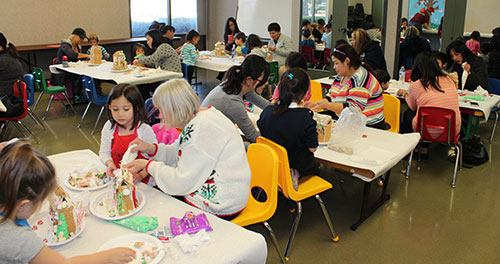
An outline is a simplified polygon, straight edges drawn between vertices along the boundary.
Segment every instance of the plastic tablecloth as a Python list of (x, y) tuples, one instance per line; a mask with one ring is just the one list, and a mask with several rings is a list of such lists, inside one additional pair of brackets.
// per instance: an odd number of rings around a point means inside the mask
[(235, 58), (233, 59), (227, 56), (215, 57), (217, 56), (209, 56), (203, 59), (197, 59), (196, 62), (196, 67), (219, 72), (224, 72), (226, 71), (231, 67), (235, 65), (239, 65), (243, 62), (243, 57), (239, 58)]
[[(49, 68), (51, 72), (56, 73), (63, 71), (79, 75), (86, 75), (98, 80), (111, 80), (118, 84), (123, 83), (136, 84), (134, 85), (153, 83), (171, 79), (183, 78), (182, 73), (161, 70), (151, 69), (142, 72), (140, 76), (137, 71), (119, 72), (111, 72), (112, 63), (106, 62), (98, 66), (92, 66), (85, 62), (79, 62), (77, 63), (70, 63), (70, 67), (63, 67), (62, 64), (50, 65)], [(141, 67), (137, 67), (139, 70)]]
[[(164, 243), (166, 254), (161, 263), (265, 263), (267, 256), (267, 245), (263, 236), (221, 219), (206, 213), (210, 223), (214, 230), (206, 233), (211, 237), (211, 241), (201, 246), (196, 252), (189, 254), (183, 253), (176, 242)], [(81, 236), (65, 245), (53, 248), (58, 252), (68, 257), (78, 255), (95, 253), (103, 244), (112, 239), (119, 236), (137, 232), (100, 219), (91, 214), (86, 217), (87, 222), (86, 227)], [(182, 217), (186, 211), (192, 211), (196, 214), (202, 213), (202, 211), (167, 195), (147, 185), (141, 183), (136, 186), (146, 195), (146, 205), (135, 216), (157, 216), (159, 227), (168, 226), (170, 217)], [(89, 150), (79, 150), (53, 155), (48, 157), (54, 165), (59, 183), (64, 187), (64, 180), (71, 170), (78, 166), (93, 166), (104, 168), (96, 154)], [(89, 193), (92, 198), (109, 189), (104, 189)], [(73, 197), (78, 193), (65, 188)]]

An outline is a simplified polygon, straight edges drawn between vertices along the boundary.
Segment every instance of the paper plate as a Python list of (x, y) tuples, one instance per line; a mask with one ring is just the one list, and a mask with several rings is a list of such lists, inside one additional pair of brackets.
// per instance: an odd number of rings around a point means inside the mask
[(110, 72), (115, 73), (120, 73), (125, 72), (132, 71), (132, 68), (128, 67), (127, 69), (121, 70), (115, 70), (111, 69)]
[(146, 203), (146, 198), (143, 192), (137, 189), (136, 188), (136, 193), (138, 201), (138, 207), (134, 210), (130, 212), (126, 215), (111, 217), (107, 214), (105, 207), (99, 204), (103, 201), (106, 195), (112, 197), (114, 193), (114, 189), (113, 191), (104, 192), (95, 197), (91, 202), (89, 208), (92, 214), (99, 218), (106, 220), (118, 220), (126, 218), (131, 216), (135, 214), (143, 208)]
[(105, 184), (93, 187), (82, 188), (74, 186), (72, 186), (69, 182), (70, 175), (65, 180), (64, 182), (65, 186), (72, 190), (77, 191), (92, 191), (99, 190), (111, 185), (113, 182), (113, 180), (111, 178), (110, 181)]
[[(58, 246), (66, 244), (70, 242), (79, 236), (84, 230), (86, 226), (86, 221), (85, 217), (83, 218), (82, 225), (79, 231), (68, 239), (64, 241), (60, 242), (50, 242), (50, 238), (52, 240), (52, 234), (50, 234), (51, 221), (50, 220), (48, 211), (43, 211), (32, 216), (28, 221), (31, 226), (33, 231), (43, 240), (47, 246), (51, 247)], [(45, 241), (49, 241), (49, 242), (45, 242)]]
[[(136, 233), (132, 233), (127, 235), (121, 236), (108, 241), (101, 246), (98, 251), (102, 251), (117, 247), (127, 247), (133, 249), (136, 253), (136, 259), (128, 263), (139, 263), (137, 264), (144, 263), (141, 260), (142, 252), (145, 250), (150, 250), (154, 247), (158, 247), (158, 253), (156, 257), (149, 262), (146, 263), (151, 264), (156, 264), (161, 262), (165, 255), (165, 250), (163, 245), (161, 241), (157, 238), (150, 235), (140, 234)], [(144, 242), (141, 248), (137, 248), (133, 245), (137, 242)]]

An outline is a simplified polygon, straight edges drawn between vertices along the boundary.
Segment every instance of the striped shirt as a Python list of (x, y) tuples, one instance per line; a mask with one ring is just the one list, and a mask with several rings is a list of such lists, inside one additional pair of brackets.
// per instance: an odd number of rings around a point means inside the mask
[[(109, 59), (110, 54), (109, 56), (109, 54), (104, 47), (100, 46), (97, 46), (100, 48), (102, 56), (102, 60), (106, 60), (106, 54)], [(90, 55), (91, 50), (91, 46), (87, 51), (87, 54)]]
[(348, 103), (348, 106), (358, 108), (367, 118), (367, 125), (374, 125), (385, 120), (384, 113), (383, 115), (384, 103), (382, 93), (383, 91), (376, 78), (363, 67), (359, 67), (351, 78), (347, 80), (341, 76), (336, 76), (331, 87), (328, 92), (327, 95), (331, 102), (336, 103)]
[(198, 57), (198, 52), (195, 46), (192, 44), (188, 42), (184, 44), (181, 50), (181, 56), (183, 59), (183, 63), (189, 66), (195, 66), (196, 62), (196, 58)]
[[(408, 96), (405, 100), (410, 108), (418, 113), (418, 107), (427, 106), (439, 107), (454, 110), (456, 117), (456, 133), (460, 133), (461, 123), (461, 118), (458, 99), (458, 91), (452, 79), (446, 76), (441, 76), (438, 81), (439, 87), (444, 93), (438, 91), (431, 87), (425, 90), (420, 80), (418, 80), (410, 85), (408, 92)], [(416, 129), (417, 125), (417, 116), (413, 120), (413, 128)]]

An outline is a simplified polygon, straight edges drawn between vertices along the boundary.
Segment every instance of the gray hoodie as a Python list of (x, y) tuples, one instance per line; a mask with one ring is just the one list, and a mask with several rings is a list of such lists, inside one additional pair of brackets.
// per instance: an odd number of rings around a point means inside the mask
[(57, 52), (56, 63), (56, 64), (60, 64), (62, 63), (62, 59), (63, 55), (68, 57), (68, 61), (72, 61), (74, 62), (78, 61), (78, 54), (81, 50), (81, 46), (77, 45), (78, 52), (74, 51), (72, 45), (71, 41), (68, 39), (63, 39), (65, 40), (61, 40), (61, 43), (59, 48)]
[(261, 47), (256, 47), (252, 49), (249, 55), (256, 55), (261, 57), (265, 59), (267, 58), (267, 50), (265, 48)]

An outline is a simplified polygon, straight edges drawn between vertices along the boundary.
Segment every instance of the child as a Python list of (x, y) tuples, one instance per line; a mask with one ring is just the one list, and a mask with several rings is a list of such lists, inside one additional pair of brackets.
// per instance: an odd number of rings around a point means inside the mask
[(246, 46), (245, 47), (246, 38), (245, 34), (242, 32), (240, 32), (235, 35), (235, 40), (236, 48), (235, 53), (236, 51), (236, 56), (243, 56), (248, 54), (248, 50)]
[[(101, 160), (107, 167), (107, 174), (114, 176), (113, 171), (120, 167), (122, 158), (128, 148), (130, 142), (137, 138), (139, 138), (149, 143), (156, 143), (157, 139), (151, 127), (145, 123), (146, 115), (145, 104), (140, 92), (136, 86), (128, 84), (120, 84), (112, 88), (108, 97), (107, 106), (108, 119), (103, 128), (101, 134), (101, 144), (99, 154)], [(154, 181), (149, 176), (144, 178), (143, 182), (153, 186), (155, 185)], [(143, 158), (140, 152), (137, 158)]]
[(309, 29), (303, 29), (302, 35), (303, 34), (302, 46), (306, 46), (310, 47), (315, 48), (315, 42), (313, 38), (311, 37), (311, 33)]
[[(304, 70), (305, 71), (307, 71), (307, 62), (306, 62), (304, 57), (301, 53), (295, 52), (291, 52), (287, 57), (285, 63), (286, 70), (289, 70), (293, 68), (300, 68)], [(272, 104), (276, 103), (279, 97), (279, 89), (276, 88), (272, 96)], [(308, 101), (310, 99), (311, 95), (310, 82), (309, 84), (309, 88), (304, 99), (304, 101)]]
[(279, 88), (279, 96), (277, 104), (266, 107), (261, 114), (257, 124), (262, 136), (269, 139), (282, 146), (287, 150), (288, 156), (294, 188), (298, 190), (298, 180), (300, 176), (317, 175), (319, 172), (319, 168), (313, 153), (318, 146), (318, 135), (316, 129), (316, 123), (313, 118), (313, 114), (309, 109), (301, 107), (309, 86), (309, 77), (303, 69), (294, 68), (285, 72), (280, 80)]
[(116, 248), (84, 256), (78, 256), (68, 259), (49, 247), (32, 231), (26, 219), (30, 218), (57, 185), (55, 169), (46, 157), (33, 150), (29, 143), (22, 140), (5, 146), (0, 153), (0, 248), (0, 259), (2, 263), (70, 263), (127, 263), (133, 260), (136, 252), (127, 248)]
[(449, 61), (450, 62), (449, 58), (445, 53), (441, 52), (436, 52), (434, 55), (434, 56), (439, 68), (440, 68), (443, 73), (444, 73), (454, 81), (456, 86), (458, 87), (459, 83), (458, 78), (458, 74), (455, 72), (448, 72), (447, 70), (449, 65), (450, 65)]
[(480, 47), (481, 54), (477, 55), (483, 59), (486, 65), (489, 65), (489, 56), (493, 49), (492, 45), (490, 43), (486, 42), (487, 43), (483, 43)]
[(265, 59), (267, 59), (267, 49), (263, 47), (263, 45), (260, 39), (257, 35), (251, 33), (248, 37), (246, 42), (246, 46), (248, 50), (250, 55), (256, 55), (261, 57)]
[(467, 48), (471, 50), (474, 54), (475, 55), (477, 55), (481, 53), (480, 48), (480, 41), (479, 43), (480, 37), (480, 33), (477, 31), (473, 31), (470, 36), (470, 38), (466, 43)]
[(104, 47), (98, 45), (99, 40), (97, 35), (95, 34), (90, 34), (88, 37), (89, 43), (90, 41), (91, 47), (87, 50), (87, 54), (91, 55), (90, 54), (90, 52), (92, 47), (96, 47), (100, 48), (102, 56), (102, 60), (105, 60), (109, 58), (110, 56), (110, 55), (106, 50)]
[(374, 71), (374, 74), (376, 78), (380, 84), (382, 89), (385, 91), (389, 88), (390, 75), (389, 74), (387, 71), (380, 69), (378, 69)]
[(330, 23), (325, 26), (326, 30), (322, 37), (321, 41), (325, 44), (325, 48), (330, 49), (331, 49), (331, 44), (332, 36), (331, 38), (332, 32), (332, 26)]
[(195, 46), (196, 45), (197, 45), (200, 39), (201, 38), (199, 33), (195, 30), (191, 30), (187, 33), (186, 38), (187, 42), (182, 46), (181, 51), (181, 56), (183, 59), (183, 63), (187, 65), (187, 74), (186, 78), (190, 84), (192, 79), (196, 63), (196, 60), (199, 54), (198, 55), (198, 51)]
[(145, 45), (141, 43), (138, 42), (134, 44), (135, 53), (136, 57), (135, 55), (134, 59), (138, 59), (144, 57), (145, 57)]

